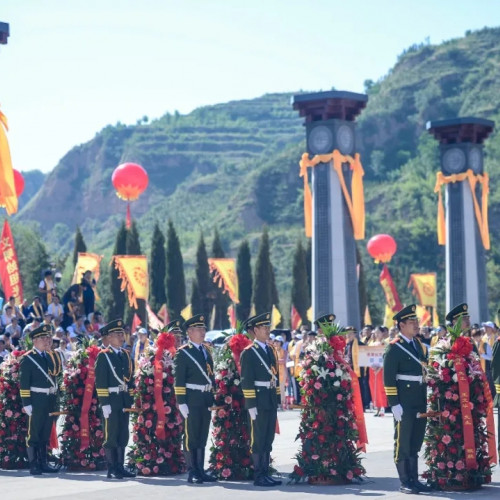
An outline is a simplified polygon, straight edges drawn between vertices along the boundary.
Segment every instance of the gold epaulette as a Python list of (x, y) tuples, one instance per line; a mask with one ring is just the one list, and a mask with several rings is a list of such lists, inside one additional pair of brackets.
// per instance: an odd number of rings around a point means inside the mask
[(177, 349), (179, 350), (183, 349), (188, 348), (190, 347), (188, 343), (184, 344)]
[(391, 341), (390, 342), (391, 345), (395, 344), (403, 339), (397, 337)]
[(109, 346), (108, 348), (104, 347), (103, 349), (102, 347), (100, 353), (109, 353), (110, 351)]
[(245, 350), (243, 351), (251, 349), (254, 345), (253, 343), (251, 344), (250, 344), (242, 350)]

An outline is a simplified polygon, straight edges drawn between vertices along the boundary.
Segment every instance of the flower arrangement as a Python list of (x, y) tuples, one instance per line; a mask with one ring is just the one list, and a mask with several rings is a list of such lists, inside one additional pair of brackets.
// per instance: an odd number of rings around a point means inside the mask
[(220, 480), (244, 480), (253, 478), (253, 469), (250, 450), (250, 438), (248, 428), (248, 416), (244, 406), (244, 400), (243, 393), (240, 387), (240, 357), (243, 350), (251, 343), (250, 339), (243, 334), (241, 324), (237, 324), (236, 332), (217, 353), (215, 361), (216, 384), (215, 403), (217, 409), (214, 413), (212, 422), (213, 426), (212, 443), (209, 464), (212, 474)]
[(27, 422), (27, 416), (22, 410), (22, 403), (19, 391), (19, 366), (21, 357), (24, 355), (25, 351), (14, 350), (0, 365), (0, 468), (5, 469), (19, 469), (27, 467), (26, 448)]
[(362, 406), (359, 393), (359, 386), (355, 375), (344, 360), (345, 339), (342, 328), (338, 325), (321, 325), (325, 338), (319, 338), (307, 348), (302, 367), (300, 382), (303, 406), (298, 436), (303, 444), (295, 457), (298, 463), (290, 475), (291, 482), (298, 482), (308, 479), (311, 484), (344, 484), (361, 477), (365, 472), (361, 462), (360, 454), (367, 440)]
[(135, 465), (139, 475), (150, 476), (164, 476), (183, 473), (185, 469), (183, 455), (181, 448), (183, 427), (182, 418), (177, 408), (174, 390), (173, 363), (173, 355), (175, 351), (175, 338), (171, 333), (161, 332), (158, 337), (156, 346), (150, 346), (146, 348), (145, 356), (141, 357), (136, 368), (134, 405), (137, 412), (132, 414), (133, 432), (133, 444), (129, 453), (129, 465)]
[[(97, 396), (95, 389), (94, 368), (95, 362), (100, 349), (94, 342), (87, 342), (69, 359), (63, 376), (61, 401), (61, 405), (66, 413), (60, 435), (61, 451), (61, 463), (71, 470), (101, 470), (105, 468), (104, 449), (102, 448), (104, 437), (100, 414), (98, 413)], [(86, 386), (90, 388), (87, 392)]]
[[(445, 490), (472, 489), (487, 483), (491, 482), (491, 455), (495, 456), (494, 430), (491, 394), (477, 355), (469, 338), (460, 336), (461, 324), (460, 319), (458, 324), (449, 328), (449, 336), (439, 342), (430, 352), (428, 371), (430, 393), (429, 402), (431, 412), (437, 412), (437, 416), (428, 420), (425, 442), (425, 458), (428, 469), (423, 475), (431, 485), (438, 489)], [(493, 433), (491, 438), (489, 431)]]

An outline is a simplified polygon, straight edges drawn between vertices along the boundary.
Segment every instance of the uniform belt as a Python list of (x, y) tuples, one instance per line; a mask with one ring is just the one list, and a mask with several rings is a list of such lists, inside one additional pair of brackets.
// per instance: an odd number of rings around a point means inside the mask
[(255, 381), (254, 384), (257, 387), (263, 387), (270, 388), (271, 386), (271, 382), (269, 381)]
[(52, 394), (56, 394), (57, 390), (56, 388), (44, 388), (34, 387), (30, 387), (30, 391), (36, 393), (42, 393), (47, 395)]
[(203, 385), (197, 384), (186, 383), (186, 387), (187, 389), (196, 390), (203, 392), (208, 392), (212, 391), (212, 385), (210, 384)]
[(400, 380), (416, 382), (422, 383), (423, 379), (423, 377), (422, 376), (410, 375), (397, 374), (396, 376), (396, 380)]
[(125, 384), (115, 387), (108, 387), (108, 390), (110, 394), (112, 393), (116, 393), (125, 392), (127, 389), (126, 385)]

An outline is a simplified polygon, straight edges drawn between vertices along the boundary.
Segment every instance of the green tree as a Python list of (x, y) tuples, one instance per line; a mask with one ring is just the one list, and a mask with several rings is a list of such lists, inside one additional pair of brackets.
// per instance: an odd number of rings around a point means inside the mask
[[(212, 286), (215, 297), (214, 301), (215, 309), (215, 317), (211, 320), (213, 321), (214, 329), (224, 329), (229, 327), (229, 319), (227, 314), (227, 310), (231, 302), (231, 301), (226, 291), (225, 293), (222, 288), (219, 287), (217, 283), (214, 283), (212, 278)], [(216, 228), (214, 232), (214, 237), (212, 245), (212, 257), (217, 258), (225, 258), (225, 253), (223, 249), (218, 230)]]
[(180, 243), (172, 221), (168, 220), (167, 239), (166, 268), (165, 286), (167, 294), (167, 304), (169, 315), (172, 319), (180, 318), (180, 313), (186, 305), (186, 292), (184, 270), (183, 259), (180, 247)]
[(276, 288), (273, 284), (274, 277), (274, 273), (270, 259), (270, 254), (269, 237), (267, 228), (265, 226), (259, 243), (259, 247), (256, 261), (254, 278), (253, 301), (257, 315), (272, 311), (273, 300), (277, 298), (272, 296), (276, 294)]
[(195, 275), (196, 284), (193, 284), (192, 305), (192, 311), (194, 315), (199, 314), (203, 314), (205, 317), (205, 323), (208, 325), (213, 300), (214, 296), (211, 277), (209, 272), (208, 259), (203, 234), (201, 233), (197, 248), (196, 256)]
[[(125, 307), (125, 293), (121, 291), (121, 282), (118, 271), (115, 269), (115, 265), (113, 264), (110, 271), (110, 278), (111, 296), (107, 304), (107, 313), (106, 317), (108, 321), (124, 317)], [(119, 229), (117, 234), (113, 251), (113, 255), (126, 255), (126, 248), (127, 232), (124, 221)]]
[(75, 267), (78, 260), (78, 254), (79, 252), (83, 253), (87, 251), (87, 248), (82, 234), (79, 226), (77, 226), (75, 236), (74, 245), (73, 260), (73, 264)]
[(309, 308), (311, 303), (308, 285), (306, 259), (306, 253), (303, 247), (301, 238), (297, 243), (293, 259), (292, 278), (292, 304), (296, 309), (304, 323), (308, 322), (307, 315), (307, 311)]
[(130, 229), (127, 230), (126, 237), (126, 255), (141, 255), (141, 250), (140, 239), (137, 227), (135, 220), (134, 220), (131, 225)]
[(250, 315), (252, 296), (252, 289), (253, 283), (251, 267), (251, 256), (248, 240), (243, 240), (240, 245), (237, 257), (237, 270), (239, 293), (239, 303), (236, 307), (237, 319), (241, 321), (246, 321)]
[(149, 273), (151, 285), (150, 296), (150, 303), (152, 308), (156, 313), (166, 301), (165, 283), (166, 269), (165, 238), (159, 227), (157, 222), (154, 227), (151, 248), (151, 255), (149, 269)]

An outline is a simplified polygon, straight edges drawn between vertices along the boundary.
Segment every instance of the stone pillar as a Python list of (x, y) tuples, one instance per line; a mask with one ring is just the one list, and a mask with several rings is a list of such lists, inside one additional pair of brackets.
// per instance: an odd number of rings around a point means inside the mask
[[(475, 215), (471, 190), (467, 181), (445, 184), (446, 235), (446, 311), (450, 310), (455, 306), (463, 302), (468, 303), (472, 324), (489, 320), (488, 307), (485, 251)], [(483, 119), (467, 117), (447, 120), (428, 122), (427, 129), (440, 143), (440, 155), (441, 171), (446, 176), (463, 173), (470, 169), (476, 174), (483, 174), (483, 142), (493, 130), (494, 122)], [(482, 195), (478, 186), (476, 194), (480, 204)]]
[[(312, 170), (313, 217), (312, 254), (312, 299), (313, 319), (331, 312), (335, 313), (339, 323), (345, 326), (352, 325), (359, 329), (361, 325), (361, 318), (359, 302), (356, 250), (352, 224), (337, 174), (333, 170), (330, 163), (321, 163)], [(311, 94), (296, 95), (293, 99), (293, 106), (305, 119), (307, 143), (307, 152), (312, 156), (319, 154), (328, 154), (337, 149), (344, 155), (353, 155), (356, 151), (355, 130), (355, 118), (366, 105), (368, 96), (349, 92), (328, 91)], [(343, 164), (343, 171), (349, 191), (351, 184), (351, 172), (348, 164)]]

